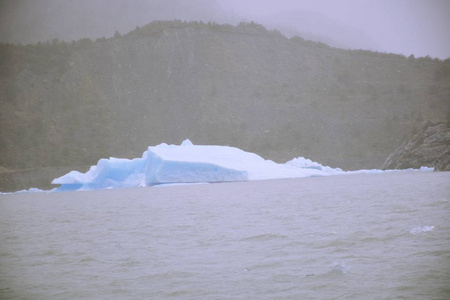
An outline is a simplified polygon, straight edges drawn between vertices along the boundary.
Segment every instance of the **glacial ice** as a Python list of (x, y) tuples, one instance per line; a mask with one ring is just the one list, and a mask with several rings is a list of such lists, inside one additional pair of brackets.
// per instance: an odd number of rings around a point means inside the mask
[(309, 160), (305, 162), (300, 166), (294, 163), (280, 164), (265, 159), (253, 153), (247, 152), (237, 148), (226, 146), (194, 145), (186, 139), (181, 145), (172, 145), (162, 144), (150, 147), (143, 154), (141, 158), (129, 159), (116, 158), (100, 159), (97, 165), (92, 167), (85, 173), (74, 171), (53, 180), (52, 183), (61, 185), (56, 191), (88, 190), (114, 188), (141, 187), (168, 184), (196, 183), (203, 182), (207, 183), (272, 179), (306, 177), (317, 176), (326, 176), (337, 172), (341, 169), (321, 168), (320, 165)]
[(287, 162), (286, 164), (289, 165), (299, 168), (308, 169), (314, 169), (322, 171), (330, 175), (342, 174), (345, 173), (342, 169), (338, 168), (332, 168), (328, 166), (324, 166), (320, 164), (309, 159), (307, 159), (303, 157), (297, 157)]
[[(96, 190), (101, 189), (143, 187), (179, 184), (209, 183), (291, 178), (311, 177), (348, 174), (396, 172), (413, 171), (433, 171), (433, 168), (423, 167), (418, 170), (414, 169), (402, 170), (370, 170), (344, 171), (339, 168), (331, 168), (302, 157), (297, 157), (284, 164), (279, 164), (270, 160), (266, 160), (254, 153), (246, 152), (240, 149), (228, 146), (196, 145), (186, 139), (181, 145), (169, 145), (164, 143), (156, 146), (149, 147), (143, 154), (141, 158), (127, 159), (110, 157), (109, 159), (101, 159), (85, 173), (73, 171), (53, 180), (52, 184), (61, 186), (50, 191)], [(18, 191), (27, 193), (44, 191), (36, 189)]]
[(415, 235), (418, 234), (426, 232), (428, 232), (432, 231), (435, 227), (436, 226), (425, 226), (421, 227), (416, 227), (411, 229), (410, 232), (410, 233)]

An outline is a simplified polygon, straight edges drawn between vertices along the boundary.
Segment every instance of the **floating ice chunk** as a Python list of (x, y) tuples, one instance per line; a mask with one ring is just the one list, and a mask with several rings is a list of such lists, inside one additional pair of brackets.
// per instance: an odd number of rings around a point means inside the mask
[(207, 182), (224, 182), (284, 178), (292, 178), (316, 176), (325, 176), (329, 173), (313, 168), (302, 169), (286, 164), (278, 164), (254, 154), (237, 148), (225, 146), (202, 146), (194, 145), (189, 140), (185, 140), (180, 146), (163, 144), (149, 148), (143, 153), (142, 158), (128, 159), (112, 158), (99, 160), (97, 166), (92, 166), (88, 172), (84, 173), (73, 171), (61, 177), (54, 179), (52, 183), (61, 185), (56, 191), (87, 190), (113, 188), (138, 187), (159, 185)]
[[(85, 190), (152, 186), (159, 185), (186, 184), (254, 180), (311, 177), (345, 174), (372, 173), (381, 173), (386, 171), (376, 170), (342, 171), (342, 169), (325, 166), (302, 157), (296, 158), (284, 164), (278, 164), (270, 160), (266, 160), (257, 155), (234, 147), (224, 146), (194, 145), (188, 138), (180, 146), (163, 143), (149, 148), (143, 154), (141, 158), (129, 159), (116, 158), (100, 159), (96, 166), (92, 166), (86, 173), (74, 171), (53, 180), (51, 184), (57, 184), (61, 186), (51, 191), (62, 191)], [(420, 171), (432, 171), (432, 168), (421, 167)], [(389, 170), (388, 172), (397, 172), (409, 170)], [(31, 189), (23, 192), (37, 192)]]
[(410, 233), (415, 235), (416, 234), (420, 234), (420, 233), (432, 231), (435, 227), (436, 226), (424, 226), (422, 227), (416, 227), (410, 230)]
[(349, 272), (350, 268), (351, 267), (347, 266), (345, 262), (341, 260), (337, 261), (334, 261), (331, 267), (330, 266), (331, 270), (327, 273), (336, 274), (345, 274)]
[(332, 168), (328, 166), (324, 166), (321, 164), (305, 158), (303, 157), (297, 157), (285, 163), (288, 165), (303, 169), (316, 169), (326, 173), (326, 174), (331, 175), (354, 174), (376, 174), (396, 172), (418, 171), (425, 172), (432, 172), (435, 168), (425, 167), (424, 166), (419, 169), (415, 169), (391, 170), (369, 169), (365, 169), (353, 171), (344, 171), (339, 168)]
[(35, 188), (31, 188), (27, 190), (24, 190), (25, 193), (37, 193), (46, 192), (46, 191), (41, 189)]
[(14, 192), (0, 192), (0, 195), (19, 194), (26, 193), (33, 193), (50, 192), (48, 191), (36, 188), (31, 188), (27, 190), (21, 190)]
[(307, 159), (303, 157), (297, 157), (285, 163), (289, 165), (299, 168), (308, 169), (314, 169), (319, 170), (331, 175), (332, 174), (341, 174), (345, 173), (342, 169), (338, 168), (332, 168), (328, 166), (324, 166), (319, 163), (313, 161), (309, 159)]
[(419, 170), (419, 171), (432, 172), (434, 171), (434, 167), (421, 166)]

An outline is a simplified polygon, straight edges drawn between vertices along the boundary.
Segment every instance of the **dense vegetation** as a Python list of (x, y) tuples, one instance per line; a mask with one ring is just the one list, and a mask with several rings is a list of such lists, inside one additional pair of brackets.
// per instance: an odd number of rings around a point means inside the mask
[(449, 121), (450, 112), (450, 60), (410, 57), (365, 51), (340, 50), (298, 38), (287, 39), (279, 33), (253, 23), (236, 26), (175, 21), (171, 22), (153, 22), (122, 36), (118, 31), (113, 38), (93, 40), (85, 39), (70, 43), (54, 41), (29, 45), (0, 44), (0, 167), (13, 169), (92, 164), (102, 157), (139, 157), (147, 146), (163, 142), (178, 143), (187, 138), (198, 144), (227, 144), (251, 151), (280, 162), (299, 156), (304, 156), (323, 163), (348, 169), (381, 167), (387, 156), (426, 121)]

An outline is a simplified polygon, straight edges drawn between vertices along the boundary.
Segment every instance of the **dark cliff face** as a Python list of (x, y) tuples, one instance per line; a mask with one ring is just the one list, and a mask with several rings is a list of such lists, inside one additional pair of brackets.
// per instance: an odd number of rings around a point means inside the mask
[(441, 121), (448, 117), (450, 89), (449, 63), (426, 58), (416, 59), (364, 51), (344, 51), (296, 38), (288, 39), (275, 32), (270, 32), (256, 24), (242, 24), (238, 26), (174, 22), (155, 22), (125, 35), (97, 41), (83, 40), (69, 44), (58, 42), (24, 46), (1, 45), (0, 99), (2, 104), (0, 124), (0, 166), (11, 168), (93, 164), (101, 157), (139, 157), (147, 146), (163, 142), (178, 143), (187, 137), (197, 144), (213, 144), (232, 145), (280, 162), (299, 156), (304, 156), (322, 163), (347, 169), (379, 168), (387, 156), (417, 127), (425, 120)]
[(383, 167), (385, 169), (398, 169), (419, 168), (422, 166), (434, 167), (436, 171), (450, 171), (449, 155), (450, 153), (450, 128), (443, 123), (438, 124), (429, 124), (417, 133), (413, 135), (408, 139), (394, 152), (387, 159)]

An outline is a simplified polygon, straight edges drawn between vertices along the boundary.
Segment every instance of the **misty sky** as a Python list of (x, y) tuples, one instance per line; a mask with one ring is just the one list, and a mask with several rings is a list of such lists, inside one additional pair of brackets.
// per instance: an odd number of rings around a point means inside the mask
[[(315, 1), (301, 0), (218, 0), (224, 9), (256, 21), (289, 26), (289, 22), (295, 24), (299, 32), (306, 31), (321, 36), (327, 36), (343, 46), (368, 48), (384, 52), (400, 53), (406, 55), (424, 56), (429, 55), (433, 57), (446, 58), (450, 57), (450, 1), (446, 0), (319, 0)], [(297, 15), (297, 19), (293, 22), (291, 17)], [(314, 16), (314, 20), (309, 19), (310, 15)]]
[(334, 47), (371, 50), (390, 53), (413, 54), (417, 57), (429, 56), (444, 59), (450, 57), (450, 0), (69, 0), (0, 0), (0, 41), (26, 44), (56, 38), (69, 41), (86, 37), (93, 38), (113, 36), (115, 30), (125, 33), (154, 20), (200, 20), (236, 24), (242, 21), (254, 21), (262, 24), (270, 29), (278, 29), (288, 36), (299, 35), (304, 38), (323, 42)]

